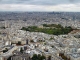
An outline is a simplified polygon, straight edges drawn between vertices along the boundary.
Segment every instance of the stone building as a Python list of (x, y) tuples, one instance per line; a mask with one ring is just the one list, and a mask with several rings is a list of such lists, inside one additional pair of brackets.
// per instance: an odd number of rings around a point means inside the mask
[(15, 51), (13, 54), (15, 55), (11, 56), (11, 60), (31, 60), (31, 59), (29, 55), (29, 54), (19, 52)]

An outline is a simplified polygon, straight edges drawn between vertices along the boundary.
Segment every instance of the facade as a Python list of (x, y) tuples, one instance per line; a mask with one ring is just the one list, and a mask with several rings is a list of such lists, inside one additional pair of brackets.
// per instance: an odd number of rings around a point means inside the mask
[(29, 54), (17, 52), (17, 50), (12, 57), (11, 55), (11, 60), (31, 60)]
[(30, 57), (28, 55), (24, 54), (20, 55), (15, 55), (11, 57), (11, 60), (30, 60)]

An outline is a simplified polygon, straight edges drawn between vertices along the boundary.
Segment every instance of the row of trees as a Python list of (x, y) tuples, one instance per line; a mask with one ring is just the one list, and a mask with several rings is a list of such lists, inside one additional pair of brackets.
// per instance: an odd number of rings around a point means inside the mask
[(58, 28), (62, 28), (62, 27), (59, 23), (58, 25), (56, 24), (43, 24), (43, 27), (53, 27)]

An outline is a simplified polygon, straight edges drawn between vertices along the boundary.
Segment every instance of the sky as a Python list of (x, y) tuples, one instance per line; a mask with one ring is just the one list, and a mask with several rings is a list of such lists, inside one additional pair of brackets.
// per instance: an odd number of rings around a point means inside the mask
[(52, 11), (61, 11), (74, 12), (80, 12), (80, 0), (0, 0), (0, 11), (49, 11), (47, 12)]

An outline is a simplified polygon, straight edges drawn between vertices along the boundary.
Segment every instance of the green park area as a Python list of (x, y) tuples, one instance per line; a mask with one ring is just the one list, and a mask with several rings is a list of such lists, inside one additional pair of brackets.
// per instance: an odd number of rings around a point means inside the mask
[(32, 32), (41, 32), (49, 34), (58, 35), (62, 34), (66, 34), (70, 33), (73, 29), (69, 26), (70, 27), (64, 27), (59, 24), (58, 25), (56, 24), (43, 24), (43, 28), (40, 28), (36, 26), (28, 26), (27, 28), (25, 27), (21, 27), (23, 28), (20, 30), (24, 30)]

